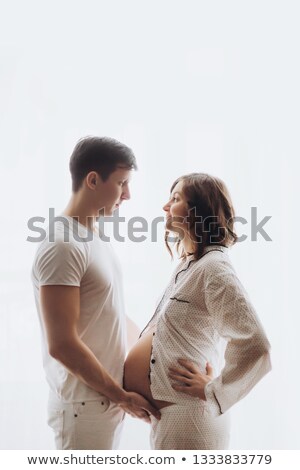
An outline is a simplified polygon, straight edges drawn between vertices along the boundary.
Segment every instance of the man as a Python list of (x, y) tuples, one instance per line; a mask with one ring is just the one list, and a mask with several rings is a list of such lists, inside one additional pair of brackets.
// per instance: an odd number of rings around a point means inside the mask
[(48, 412), (48, 423), (54, 430), (57, 449), (112, 449), (118, 447), (124, 412), (148, 421), (150, 413), (159, 418), (159, 414), (142, 395), (123, 390), (122, 385), (126, 343), (122, 286), (119, 265), (110, 245), (95, 233), (95, 220), (100, 216), (110, 216), (126, 200), (130, 199), (129, 182), (132, 171), (137, 168), (132, 150), (119, 142), (108, 138), (88, 137), (79, 141), (71, 155), (70, 166), (72, 181), (72, 196), (62, 217), (57, 217), (54, 226), (49, 228), (47, 237), (38, 248), (32, 272), (36, 303), (42, 330), (43, 352), (43, 362), (50, 389)]

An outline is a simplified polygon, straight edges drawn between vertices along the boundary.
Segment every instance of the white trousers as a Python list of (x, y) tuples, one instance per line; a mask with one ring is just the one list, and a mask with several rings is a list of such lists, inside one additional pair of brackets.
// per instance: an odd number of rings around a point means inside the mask
[(196, 449), (205, 450), (228, 450), (230, 433), (230, 418), (228, 413), (215, 417), (211, 415), (207, 406), (203, 406), (200, 402), (200, 404), (192, 404), (182, 405), (176, 404), (160, 409), (162, 419), (158, 420), (151, 415), (151, 433), (150, 438), (151, 448), (157, 450), (183, 450), (187, 449), (192, 450)]
[(56, 449), (61, 450), (75, 449), (94, 450), (107, 450), (119, 448), (118, 447), (125, 414), (120, 407), (111, 402), (107, 397), (99, 396), (99, 399), (92, 401), (68, 403), (64, 403), (50, 393), (48, 404), (48, 423), (54, 432)]

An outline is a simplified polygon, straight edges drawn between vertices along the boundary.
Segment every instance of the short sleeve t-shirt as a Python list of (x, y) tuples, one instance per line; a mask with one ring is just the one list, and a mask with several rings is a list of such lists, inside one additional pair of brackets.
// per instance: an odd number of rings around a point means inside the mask
[(126, 349), (126, 331), (121, 270), (117, 259), (109, 242), (102, 240), (99, 235), (90, 231), (71, 217), (63, 216), (60, 221), (55, 221), (54, 227), (48, 228), (46, 239), (38, 246), (32, 269), (32, 277), (36, 305), (41, 327), (42, 335), (43, 363), (48, 383), (52, 392), (64, 402), (85, 401), (93, 400), (99, 396), (98, 392), (89, 387), (72, 374), (60, 363), (49, 355), (46, 334), (42, 319), (40, 304), (40, 286), (57, 285), (76, 286), (80, 287), (80, 318), (78, 324), (78, 333), (82, 341), (86, 344), (106, 370), (121, 387), (123, 379), (123, 367)]

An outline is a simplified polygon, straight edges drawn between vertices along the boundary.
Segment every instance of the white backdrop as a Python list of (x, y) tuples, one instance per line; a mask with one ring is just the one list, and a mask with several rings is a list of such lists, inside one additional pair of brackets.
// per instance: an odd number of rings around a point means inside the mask
[[(163, 215), (162, 206), (167, 199), (170, 185), (177, 176), (192, 171), (208, 172), (223, 178), (229, 187), (238, 215), (250, 219), (251, 207), (258, 207), (258, 221), (268, 214), (273, 218), (264, 226), (273, 241), (267, 243), (260, 235), (257, 242), (248, 239), (232, 249), (231, 258), (256, 307), (272, 345), (273, 371), (240, 403), (232, 411), (232, 430), (231, 449), (299, 449), (299, 365), (298, 258), (298, 175), (300, 107), (299, 26), (299, 9), (296, 1), (174, 1), (99, 1), (28, 1), (1, 1), (0, 30), (0, 151), (1, 165), (0, 362), (0, 449), (53, 449), (52, 434), (46, 424), (47, 388), (42, 370), (39, 330), (29, 275), (36, 244), (27, 242), (29, 218), (36, 215), (47, 217), (49, 207), (55, 207), (58, 214), (65, 206), (71, 190), (67, 161), (76, 142), (82, 136), (91, 134), (112, 136), (131, 146), (137, 157), (139, 168), (132, 181), (132, 199), (121, 207), (121, 215), (128, 217), (139, 215), (150, 221), (155, 217)], [(161, 225), (158, 242), (136, 242), (114, 243), (124, 270), (127, 312), (141, 328), (153, 313), (153, 306), (174, 267), (165, 250)], [(127, 417), (121, 449), (148, 449), (148, 431), (146, 424)], [(250, 235), (250, 227), (239, 225), (238, 232)]]

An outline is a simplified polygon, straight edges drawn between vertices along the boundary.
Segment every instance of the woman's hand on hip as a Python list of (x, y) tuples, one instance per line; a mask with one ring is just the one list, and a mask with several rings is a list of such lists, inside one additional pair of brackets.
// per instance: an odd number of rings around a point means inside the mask
[(199, 367), (195, 366), (191, 361), (184, 359), (179, 359), (178, 362), (182, 367), (175, 367), (171, 366), (169, 369), (169, 377), (174, 380), (181, 383), (172, 384), (172, 387), (177, 391), (179, 391), (191, 396), (201, 398), (202, 400), (206, 400), (204, 389), (207, 383), (213, 379), (213, 369), (209, 363), (206, 364), (206, 374), (201, 373)]

